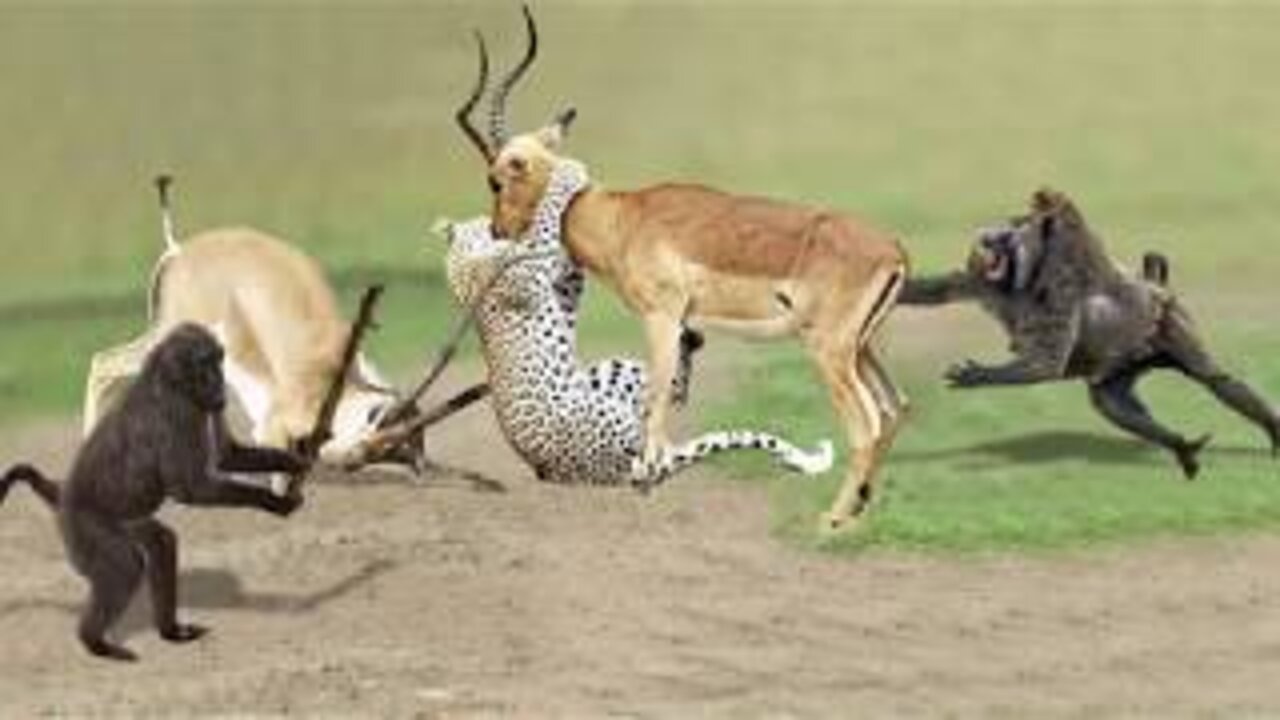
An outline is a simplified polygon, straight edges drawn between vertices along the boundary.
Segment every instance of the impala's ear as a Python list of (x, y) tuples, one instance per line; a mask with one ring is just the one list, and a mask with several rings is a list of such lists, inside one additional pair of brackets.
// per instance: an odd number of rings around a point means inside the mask
[(563, 141), (576, 118), (577, 112), (575, 108), (569, 107), (557, 115), (551, 123), (538, 130), (536, 135), (540, 143), (549, 150), (555, 151)]

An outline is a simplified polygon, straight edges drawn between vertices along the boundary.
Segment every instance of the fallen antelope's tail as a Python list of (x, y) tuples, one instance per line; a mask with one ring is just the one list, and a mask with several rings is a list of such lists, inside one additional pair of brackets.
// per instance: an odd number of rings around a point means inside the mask
[(47, 478), (36, 468), (28, 464), (18, 464), (9, 469), (0, 480), (0, 504), (2, 504), (13, 484), (18, 481), (25, 481), (40, 498), (51, 508), (55, 508), (59, 505), (60, 490), (57, 484)]
[(156, 319), (161, 299), (161, 288), (164, 272), (168, 263), (181, 252), (181, 248), (177, 236), (170, 198), (170, 189), (174, 178), (166, 173), (155, 177), (154, 184), (157, 190), (160, 213), (162, 236), (165, 248), (153, 268), (148, 291), (148, 306), (149, 318), (153, 323)]
[(1168, 286), (1170, 272), (1168, 258), (1162, 254), (1155, 252), (1147, 252), (1142, 257), (1142, 275), (1148, 281), (1163, 286)]
[(763, 450), (784, 466), (806, 475), (820, 474), (831, 468), (835, 456), (831, 440), (823, 440), (814, 451), (806, 451), (780, 437), (767, 433), (742, 430), (732, 430), (707, 433), (685, 443), (675, 446), (658, 468), (652, 469), (637, 481), (643, 484), (655, 484), (680, 471), (715, 454), (737, 450)]

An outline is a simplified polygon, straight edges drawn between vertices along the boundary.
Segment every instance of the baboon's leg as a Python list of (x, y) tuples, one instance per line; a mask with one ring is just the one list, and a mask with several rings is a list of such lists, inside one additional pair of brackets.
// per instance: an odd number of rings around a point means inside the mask
[(61, 518), (64, 536), (72, 564), (86, 579), (90, 585), (89, 599), (80, 619), (78, 633), (81, 643), (92, 655), (129, 662), (137, 657), (126, 648), (110, 643), (105, 635), (126, 609), (143, 577), (144, 559), (137, 545), (122, 528), (106, 519), (84, 511), (66, 510)]
[(1210, 438), (1206, 435), (1194, 440), (1190, 440), (1164, 427), (1153, 418), (1144, 404), (1133, 392), (1135, 381), (1151, 367), (1144, 366), (1125, 370), (1089, 387), (1090, 398), (1095, 408), (1107, 419), (1125, 431), (1163, 447), (1174, 454), (1187, 478), (1193, 479), (1199, 471), (1197, 455)]
[(682, 327), (679, 314), (657, 312), (646, 315), (644, 320), (649, 352), (649, 377), (646, 389), (646, 440), (644, 458), (646, 463), (657, 464), (669, 445), (668, 428), (668, 419), (671, 402), (671, 393), (678, 364)]
[(115, 387), (139, 373), (144, 359), (152, 344), (153, 334), (149, 332), (127, 343), (98, 352), (92, 357), (87, 380), (82, 419), (82, 432), (86, 435), (93, 429), (104, 410), (104, 403), (107, 397)]
[(1271, 441), (1273, 454), (1280, 454), (1280, 413), (1248, 385), (1221, 369), (1204, 348), (1192, 329), (1182, 320), (1174, 318), (1164, 327), (1161, 346), (1172, 365), (1187, 376), (1208, 388), (1218, 400), (1262, 429)]
[(172, 642), (188, 642), (206, 633), (206, 629), (196, 625), (186, 625), (177, 621), (178, 538), (171, 529), (154, 519), (148, 519), (129, 526), (129, 534), (143, 550), (145, 556), (147, 577), (150, 590), (154, 624), (161, 637)]

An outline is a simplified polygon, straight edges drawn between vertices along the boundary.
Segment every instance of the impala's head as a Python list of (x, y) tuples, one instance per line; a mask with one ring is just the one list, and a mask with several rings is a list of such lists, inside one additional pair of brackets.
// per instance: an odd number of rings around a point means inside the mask
[(572, 107), (562, 111), (547, 125), (532, 132), (512, 136), (507, 129), (506, 102), (508, 96), (536, 58), (538, 43), (536, 25), (527, 4), (522, 9), (526, 23), (528, 42), (525, 57), (501, 81), (491, 96), (487, 139), (471, 124), (470, 114), (486, 88), (488, 76), (488, 54), (482, 36), (476, 32), (480, 63), (478, 80), (471, 94), (454, 116), (463, 131), (484, 157), (488, 171), (488, 185), (493, 196), (492, 219), (495, 235), (506, 238), (516, 238), (528, 228), (536, 208), (546, 189), (561, 144), (577, 113)]

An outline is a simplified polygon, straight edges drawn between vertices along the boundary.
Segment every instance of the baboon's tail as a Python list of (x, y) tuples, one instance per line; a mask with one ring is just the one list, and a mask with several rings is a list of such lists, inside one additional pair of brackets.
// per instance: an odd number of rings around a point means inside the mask
[(58, 485), (44, 476), (39, 470), (28, 464), (23, 463), (11, 467), (0, 480), (0, 504), (2, 504), (13, 484), (18, 481), (25, 481), (40, 498), (51, 508), (55, 508), (59, 505), (60, 489)]
[(1142, 274), (1144, 279), (1163, 287), (1168, 285), (1170, 271), (1168, 258), (1159, 252), (1146, 252), (1142, 258)]
[(169, 189), (173, 181), (173, 176), (166, 174), (161, 174), (155, 178), (154, 183), (157, 190), (161, 217), (161, 227), (165, 248), (153, 269), (148, 296), (148, 308), (150, 319), (155, 322), (161, 298), (162, 278), (167, 263), (180, 252), (180, 246), (178, 242), (170, 199)]
[(833, 465), (834, 451), (830, 440), (822, 440), (816, 449), (807, 451), (778, 436), (761, 432), (741, 430), (732, 430), (707, 433), (675, 447), (656, 471), (651, 472), (646, 482), (642, 479), (641, 484), (657, 483), (682, 470), (713, 455), (734, 450), (763, 450), (786, 468), (808, 475), (815, 475), (827, 471)]

